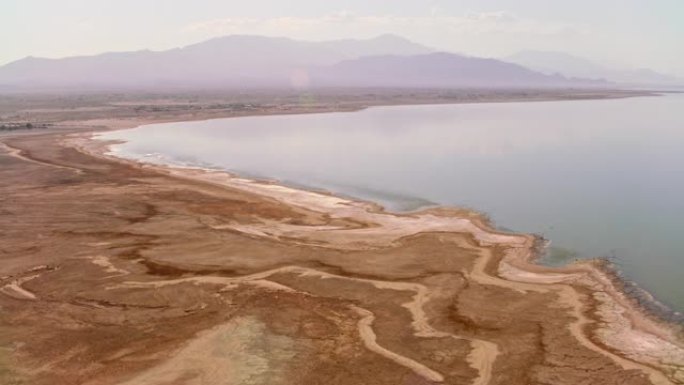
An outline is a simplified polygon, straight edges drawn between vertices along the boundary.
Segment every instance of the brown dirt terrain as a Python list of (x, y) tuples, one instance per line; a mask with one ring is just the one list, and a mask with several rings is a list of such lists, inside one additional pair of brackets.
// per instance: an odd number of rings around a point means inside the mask
[[(655, 340), (655, 351), (667, 351), (670, 355), (641, 360), (643, 349), (629, 355), (601, 338), (602, 327), (609, 326), (599, 313), (606, 300), (596, 294), (612, 294), (581, 266), (550, 274), (542, 268), (521, 272), (527, 265), (511, 255), (529, 250), (528, 237), (493, 233), (478, 226), (476, 215), (446, 210), (398, 217), (330, 196), (283, 190), (279, 186), (255, 184), (220, 175), (176, 172), (116, 161), (89, 154), (80, 138), (65, 141), (63, 133), (4, 138), (0, 156), (0, 384), (488, 384), (683, 384), (681, 342), (668, 333)], [(628, 323), (629, 331), (641, 325)]]

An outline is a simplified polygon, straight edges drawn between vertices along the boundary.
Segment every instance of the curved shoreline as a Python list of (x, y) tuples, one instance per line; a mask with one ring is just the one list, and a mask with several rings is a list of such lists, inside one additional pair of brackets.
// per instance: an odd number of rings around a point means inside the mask
[[(679, 360), (684, 364), (684, 347), (678, 327), (661, 319), (654, 319), (654, 314), (641, 307), (629, 294), (620, 291), (618, 276), (612, 274), (604, 265), (589, 260), (559, 268), (552, 268), (535, 264), (535, 239), (532, 235), (504, 233), (493, 229), (477, 212), (463, 219), (463, 210), (444, 208), (434, 208), (403, 214), (386, 212), (381, 206), (373, 203), (343, 199), (336, 196), (241, 178), (228, 172), (165, 166), (117, 157), (107, 154), (108, 145), (82, 136), (68, 140), (66, 144), (90, 155), (149, 169), (168, 175), (236, 189), (276, 200), (284, 204), (326, 213), (332, 216), (353, 218), (363, 224), (360, 228), (345, 229), (345, 238), (352, 238), (341, 241), (333, 235), (342, 228), (315, 229), (315, 237), (311, 237), (313, 229), (275, 223), (237, 228), (232, 229), (261, 237), (294, 239), (319, 246), (330, 243), (335, 248), (379, 246), (390, 244), (403, 237), (425, 232), (445, 231), (468, 232), (482, 244), (501, 244), (507, 250), (496, 267), (497, 274), (491, 277), (483, 273), (485, 280), (501, 280), (519, 289), (532, 285), (564, 285), (569, 288), (580, 286), (591, 291), (607, 293), (607, 298), (594, 298), (589, 310), (581, 302), (574, 308), (578, 321), (574, 330), (578, 338), (584, 338), (588, 327), (592, 329), (586, 341), (604, 354), (608, 353), (624, 367), (636, 368), (648, 373), (654, 383), (675, 383), (657, 375), (669, 367), (671, 379), (684, 381), (684, 374), (676, 374), (681, 370)], [(673, 346), (663, 355), (651, 350), (644, 353), (639, 340), (626, 341), (616, 338), (626, 331), (634, 330)], [(618, 313), (617, 319), (607, 320), (609, 312), (600, 313), (607, 307)], [(363, 239), (374, 239), (375, 245), (363, 244)], [(507, 264), (519, 270), (506, 269)], [(618, 331), (611, 335), (604, 330)], [(674, 362), (674, 366), (667, 365), (668, 360)], [(458, 210), (461, 216), (454, 216)]]
[[(382, 205), (376, 202), (322, 189), (311, 189), (301, 186), (285, 184), (275, 179), (256, 179), (244, 176), (227, 170), (189, 165), (178, 165), (161, 162), (147, 162), (143, 159), (120, 157), (111, 152), (111, 146), (123, 143), (123, 141), (113, 141), (94, 138), (100, 133), (89, 133), (91, 140), (96, 140), (103, 144), (104, 148), (99, 148), (94, 151), (86, 151), (89, 155), (104, 157), (111, 160), (130, 162), (130, 164), (162, 169), (195, 170), (210, 173), (216, 172), (228, 175), (230, 178), (267, 185), (277, 185), (288, 189), (304, 191), (310, 193), (337, 197), (341, 199), (366, 205), (369, 211), (382, 214), (397, 215), (417, 215), (434, 212), (460, 216), (465, 215), (477, 226), (490, 233), (504, 235), (524, 235), (520, 233), (498, 230), (485, 215), (475, 209), (468, 208), (434, 205), (426, 206), (413, 210), (393, 212), (389, 211)], [(576, 260), (560, 267), (552, 267), (537, 263), (541, 256), (543, 246), (538, 243), (539, 237), (535, 234), (527, 234), (535, 239), (531, 253), (527, 259), (529, 265), (547, 268), (551, 271), (558, 269), (570, 268), (575, 265), (589, 265), (601, 272), (604, 276), (612, 281), (616, 291), (620, 292), (630, 301), (630, 305), (650, 318), (653, 322), (662, 323), (665, 327), (674, 331), (679, 338), (684, 338), (684, 314), (671, 308), (659, 301), (648, 291), (640, 287), (638, 283), (623, 276), (618, 266), (602, 257)]]
[[(280, 186), (278, 181), (252, 181), (215, 170), (171, 169), (80, 152), (72, 144), (99, 145), (80, 134), (138, 126), (142, 124), (236, 116), (234, 112), (136, 114), (128, 119), (121, 111), (83, 116), (64, 110), (58, 117), (65, 125), (30, 135), (0, 135), (0, 174), (4, 179), (0, 221), (3, 225), (2, 266), (0, 300), (3, 332), (0, 383), (17, 379), (36, 384), (77, 383), (183, 382), (204, 379), (208, 385), (249, 377), (257, 382), (290, 384), (331, 383), (343, 376), (341, 383), (393, 384), (410, 382), (456, 384), (596, 384), (684, 384), (684, 379), (674, 373), (684, 367), (684, 358), (677, 358), (680, 340), (667, 333), (669, 326), (640, 307), (623, 287), (596, 261), (559, 270), (536, 265), (534, 237), (495, 227), (474, 210), (434, 207), (395, 214), (371, 201), (384, 197), (368, 195), (365, 202), (323, 191), (304, 191), (296, 184)], [(246, 115), (321, 112), (319, 107), (282, 108), (276, 106), (249, 111)], [(49, 270), (18, 286), (36, 296), (33, 300), (12, 288), (12, 281), (33, 276), (42, 266)], [(374, 320), (356, 312), (354, 307), (371, 311)], [(669, 362), (661, 363), (662, 351), (674, 353)], [(327, 110), (346, 109), (328, 104)], [(267, 272), (286, 267), (266, 277)]]
[[(483, 214), (475, 210), (448, 206), (432, 206), (404, 212), (389, 212), (380, 203), (337, 194), (335, 192), (285, 185), (274, 179), (250, 179), (230, 171), (186, 165), (186, 166), (145, 162), (144, 160), (116, 156), (110, 152), (110, 146), (118, 143), (101, 140), (92, 136), (99, 134), (95, 132), (86, 134), (89, 141), (98, 141), (102, 146), (98, 145), (94, 148), (81, 144), (74, 146), (79, 150), (89, 155), (150, 169), (177, 177), (186, 178), (239, 189), (255, 193), (255, 191), (245, 188), (248, 184), (267, 186), (273, 186), (314, 195), (339, 199), (364, 206), (368, 212), (378, 214), (396, 216), (410, 216), (435, 213), (439, 215), (453, 215), (460, 216), (467, 215), (467, 220), (482, 230), (493, 235), (530, 237), (532, 240), (529, 255), (523, 259), (527, 267), (535, 270), (540, 269), (546, 272), (562, 272), (576, 266), (591, 267), (613, 282), (617, 286), (615, 290), (620, 291), (619, 287), (633, 285), (641, 292), (626, 291), (621, 293), (631, 301), (631, 305), (647, 315), (654, 318), (653, 321), (664, 324), (668, 328), (679, 328), (684, 326), (682, 322), (674, 322), (668, 317), (662, 316), (678, 312), (657, 301), (648, 291), (639, 287), (637, 283), (624, 278), (614, 264), (602, 258), (595, 258), (583, 260), (578, 260), (560, 267), (552, 267), (536, 263), (540, 256), (540, 251), (537, 243), (538, 235), (502, 231), (495, 228)], [(226, 176), (226, 181), (216, 182), (200, 176), (204, 174), (216, 173)], [(656, 311), (642, 305), (638, 296), (644, 296), (646, 300), (654, 302)], [(292, 204), (284, 199), (280, 201), (287, 204)], [(271, 195), (262, 191), (263, 196)], [(684, 329), (674, 331), (684, 333)]]

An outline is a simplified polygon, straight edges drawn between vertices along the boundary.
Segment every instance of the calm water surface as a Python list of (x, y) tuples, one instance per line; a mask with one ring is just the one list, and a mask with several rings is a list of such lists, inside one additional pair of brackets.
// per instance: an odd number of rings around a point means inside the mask
[(117, 155), (156, 162), (221, 168), (254, 177), (278, 179), (291, 184), (324, 189), (381, 203), (392, 210), (407, 210), (430, 204), (467, 206), (490, 214), (498, 226), (518, 231), (540, 233), (553, 240), (546, 263), (560, 264), (578, 257), (611, 256), (627, 276), (675, 310), (684, 311), (684, 250), (682, 218), (684, 207), (684, 95), (611, 100), (423, 106), (376, 107), (357, 112), (235, 118), (196, 122), (160, 124), (103, 134), (104, 139), (123, 139), (129, 142), (114, 147)]

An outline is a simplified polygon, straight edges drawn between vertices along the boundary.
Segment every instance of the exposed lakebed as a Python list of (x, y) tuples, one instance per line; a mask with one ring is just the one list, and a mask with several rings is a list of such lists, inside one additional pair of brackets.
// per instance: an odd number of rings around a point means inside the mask
[(490, 214), (498, 226), (518, 231), (542, 234), (552, 241), (545, 264), (563, 264), (576, 258), (611, 257), (623, 273), (676, 311), (684, 311), (684, 243), (680, 242), (684, 201), (684, 95), (606, 100), (376, 107), (356, 112), (250, 117), (158, 124), (101, 134), (101, 138), (127, 141), (112, 147), (116, 155), (155, 163), (224, 169), (250, 177), (273, 179), (296, 186), (325, 189), (344, 195), (380, 202), (390, 210), (410, 210), (433, 204), (469, 207)]

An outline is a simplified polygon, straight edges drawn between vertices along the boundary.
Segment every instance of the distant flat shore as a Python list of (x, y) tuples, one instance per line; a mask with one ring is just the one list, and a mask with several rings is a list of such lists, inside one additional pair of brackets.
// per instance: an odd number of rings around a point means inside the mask
[(464, 89), (457, 90), (443, 89), (387, 89), (369, 88), (363, 89), (263, 90), (239, 90), (223, 92), (194, 91), (121, 93), (115, 91), (103, 93), (57, 93), (45, 92), (9, 94), (0, 94), (0, 124), (10, 127), (31, 125), (36, 128), (28, 130), (0, 130), (0, 136), (57, 131), (67, 129), (111, 129), (137, 126), (142, 123), (200, 120), (238, 116), (309, 113), (339, 111), (352, 111), (372, 106), (391, 105), (476, 103), (604, 99), (658, 95), (658, 91), (597, 89)]

